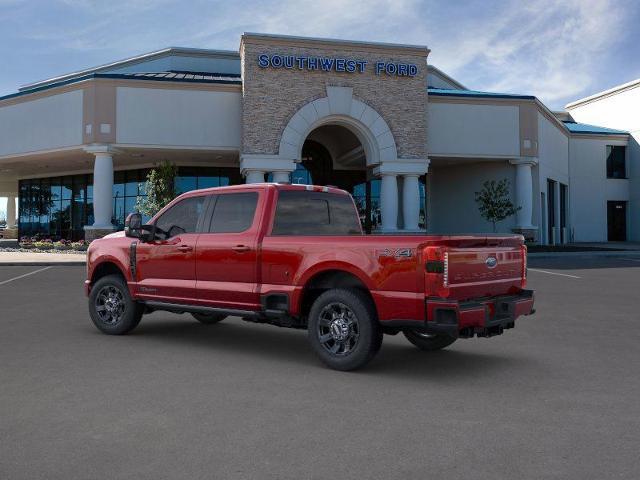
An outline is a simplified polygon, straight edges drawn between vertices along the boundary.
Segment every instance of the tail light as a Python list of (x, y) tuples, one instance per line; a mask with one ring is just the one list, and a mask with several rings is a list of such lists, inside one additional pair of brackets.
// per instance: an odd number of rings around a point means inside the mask
[(523, 244), (522, 246), (521, 244), (522, 265), (521, 280), (521, 288), (526, 288), (527, 284), (527, 246)]
[(448, 253), (444, 247), (426, 247), (424, 258), (426, 258), (425, 269), (426, 269), (425, 280), (426, 293), (429, 295), (445, 298), (449, 296), (448, 278), (449, 268)]

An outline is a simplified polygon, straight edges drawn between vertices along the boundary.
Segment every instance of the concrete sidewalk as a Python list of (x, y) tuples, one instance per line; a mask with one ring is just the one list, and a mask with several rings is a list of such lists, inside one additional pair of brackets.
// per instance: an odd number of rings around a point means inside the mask
[(621, 257), (636, 258), (640, 259), (640, 251), (636, 250), (629, 250), (625, 251), (587, 251), (565, 252), (528, 252), (528, 258), (562, 258), (585, 257)]
[(43, 253), (27, 252), (0, 252), (0, 266), (36, 266), (59, 265), (82, 265), (86, 264), (86, 254)]

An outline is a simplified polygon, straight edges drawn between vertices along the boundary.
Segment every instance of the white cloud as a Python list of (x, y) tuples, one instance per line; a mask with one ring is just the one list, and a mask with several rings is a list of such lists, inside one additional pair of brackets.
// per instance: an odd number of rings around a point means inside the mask
[(620, 3), (607, 0), (567, 0), (560, 2), (547, 0), (526, 4), (517, 1), (506, 5), (499, 17), (493, 20), (479, 21), (463, 26), (464, 34), (450, 43), (440, 38), (435, 41), (433, 59), (441, 67), (460, 77), (463, 82), (473, 88), (500, 91), (537, 94), (543, 101), (557, 106), (569, 98), (576, 98), (594, 86), (598, 60), (624, 36), (627, 9), (622, 7)]

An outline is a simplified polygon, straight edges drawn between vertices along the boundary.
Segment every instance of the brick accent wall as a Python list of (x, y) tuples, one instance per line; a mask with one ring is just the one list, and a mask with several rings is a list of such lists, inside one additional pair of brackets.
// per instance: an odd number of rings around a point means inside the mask
[[(326, 86), (342, 86), (353, 87), (353, 97), (362, 101), (378, 112), (388, 124), (395, 139), (399, 158), (426, 158), (427, 61), (426, 56), (412, 50), (389, 47), (377, 49), (355, 44), (336, 44), (326, 43), (315, 45), (304, 42), (297, 44), (296, 39), (274, 41), (246, 35), (241, 44), (241, 55), (243, 79), (242, 154), (277, 154), (282, 133), (292, 115), (306, 104), (316, 99), (326, 97)], [(368, 61), (365, 73), (355, 73), (300, 70), (296, 68), (263, 68), (258, 65), (259, 54), (273, 54), (354, 59)], [(417, 74), (413, 77), (390, 76), (384, 73), (375, 75), (375, 65), (379, 61), (414, 64), (418, 67)]]

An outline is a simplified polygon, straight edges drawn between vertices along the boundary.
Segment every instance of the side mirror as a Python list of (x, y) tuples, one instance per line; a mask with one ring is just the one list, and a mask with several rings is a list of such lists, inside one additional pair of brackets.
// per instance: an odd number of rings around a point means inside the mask
[(139, 213), (132, 213), (127, 216), (125, 221), (125, 225), (124, 229), (126, 237), (137, 238), (141, 238), (143, 234), (142, 223), (142, 215)]

